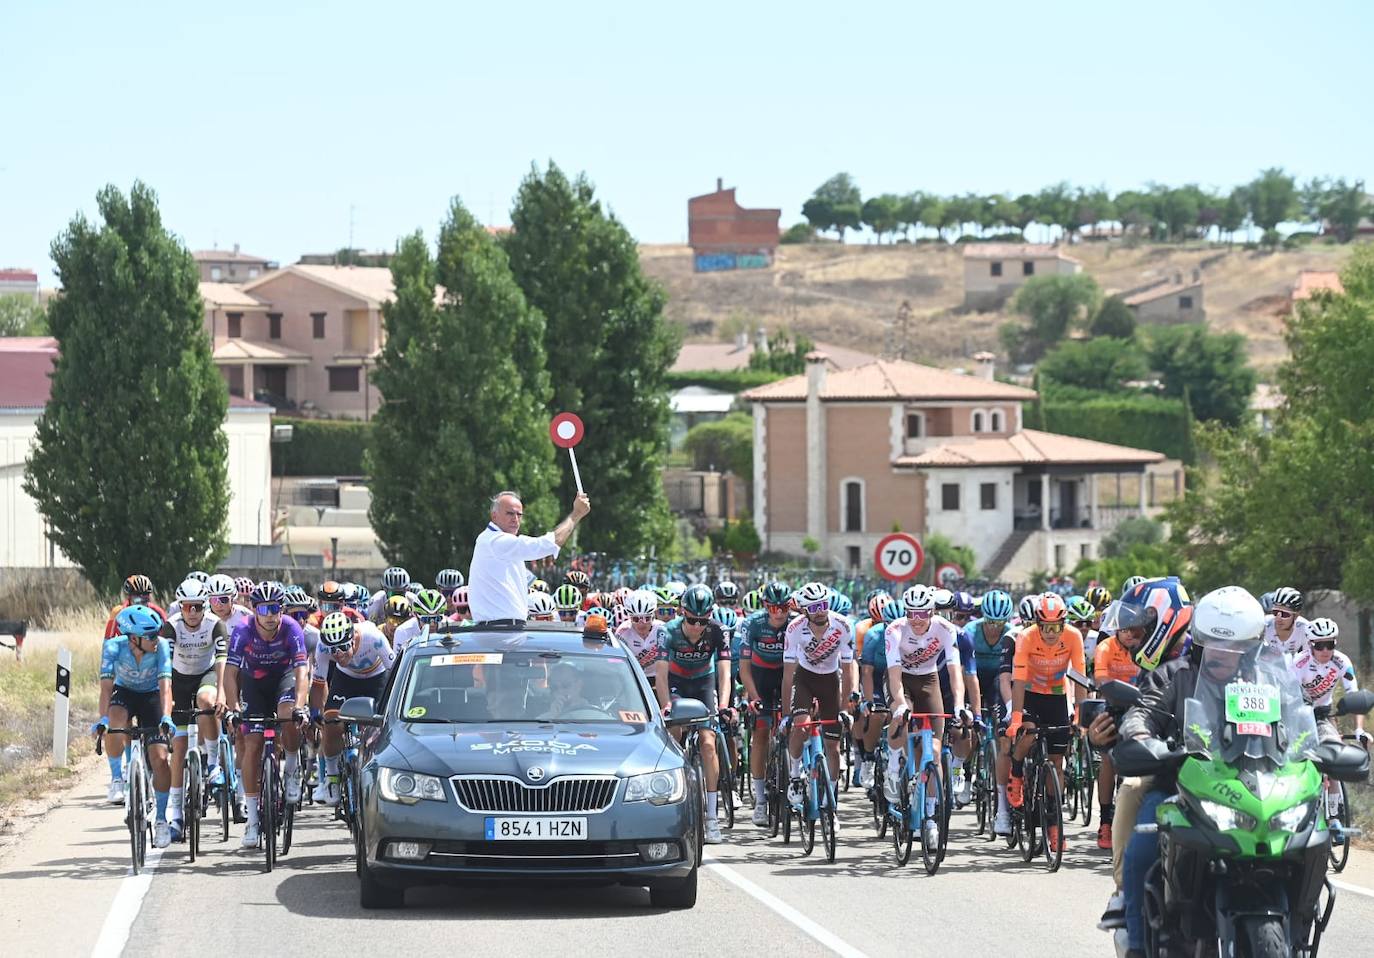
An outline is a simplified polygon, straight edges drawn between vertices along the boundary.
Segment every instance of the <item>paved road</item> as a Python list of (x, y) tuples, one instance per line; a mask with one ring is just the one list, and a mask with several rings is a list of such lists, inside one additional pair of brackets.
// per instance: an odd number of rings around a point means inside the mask
[[(889, 843), (875, 840), (855, 792), (845, 799), (838, 859), (833, 865), (766, 838), (742, 822), (729, 843), (712, 849), (713, 864), (704, 872), (697, 909), (676, 913), (651, 908), (642, 889), (553, 887), (413, 889), (403, 912), (362, 912), (345, 833), (319, 810), (307, 809), (298, 822), (296, 845), (270, 876), (261, 870), (261, 856), (237, 850), (237, 829), (230, 845), (210, 841), (200, 861), (188, 865), (183, 846), (168, 848), (150, 878), (127, 877), (127, 840), (119, 812), (102, 804), (105, 770), (98, 768), (0, 861), (0, 952), (9, 958), (34, 955), (184, 955), (233, 941), (233, 954), (253, 955), (341, 945), (356, 954), (428, 954), (439, 941), (472, 954), (638, 956), (671, 948), (687, 955), (764, 943), (789, 955), (945, 955), (954, 941), (962, 955), (1014, 952), (1023, 957), (1112, 954), (1109, 937), (1093, 927), (1110, 888), (1109, 863), (1086, 830), (1073, 830), (1063, 869), (1054, 875), (1021, 863), (1015, 853), (970, 836), (971, 815), (958, 813), (949, 855), (937, 876), (925, 876), (916, 851), (906, 869), (892, 865)], [(1322, 956), (1368, 956), (1372, 950), (1364, 937), (1374, 921), (1374, 854), (1357, 852), (1342, 879), (1368, 891), (1342, 890)]]

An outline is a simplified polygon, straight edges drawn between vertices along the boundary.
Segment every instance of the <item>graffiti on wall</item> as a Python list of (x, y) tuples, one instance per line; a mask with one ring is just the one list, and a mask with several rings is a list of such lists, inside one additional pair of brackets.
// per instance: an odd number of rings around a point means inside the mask
[(694, 271), (699, 272), (714, 272), (747, 269), (766, 269), (772, 266), (772, 251), (764, 250), (751, 253), (709, 253), (697, 254), (694, 258)]

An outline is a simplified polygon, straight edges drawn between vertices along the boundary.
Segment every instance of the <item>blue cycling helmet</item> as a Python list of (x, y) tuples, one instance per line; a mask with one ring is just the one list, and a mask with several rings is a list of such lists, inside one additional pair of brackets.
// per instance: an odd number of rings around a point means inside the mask
[(951, 608), (952, 612), (972, 614), (975, 610), (975, 603), (972, 595), (966, 591), (956, 591), (953, 597), (953, 604)]
[(849, 596), (839, 592), (832, 590), (831, 611), (847, 616), (851, 614), (853, 609), (853, 603)]
[(1012, 599), (1009, 593), (1002, 590), (993, 590), (982, 597), (981, 608), (982, 616), (987, 619), (998, 622), (1006, 621), (1011, 618), (1013, 611)]
[(738, 613), (731, 607), (718, 605), (714, 610), (711, 617), (727, 632), (734, 629), (738, 621)]
[(149, 638), (158, 636), (164, 622), (163, 617), (155, 610), (143, 605), (131, 605), (120, 611), (116, 617), (115, 623), (118, 633), (125, 636)]
[(895, 598), (890, 597), (883, 601), (880, 610), (880, 615), (884, 623), (892, 623), (905, 615), (901, 601)]
[(762, 600), (765, 604), (780, 605), (786, 605), (791, 598), (792, 592), (787, 583), (775, 580), (766, 584), (761, 591)]

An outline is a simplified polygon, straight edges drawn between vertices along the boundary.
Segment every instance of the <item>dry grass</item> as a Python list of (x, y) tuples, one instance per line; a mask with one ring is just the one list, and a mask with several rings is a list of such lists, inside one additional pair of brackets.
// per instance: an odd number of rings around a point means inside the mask
[[(90, 608), (102, 605), (100, 597), (78, 571), (71, 569), (45, 569), (41, 570), (6, 570), (0, 574), (0, 618), (28, 620), (31, 629), (62, 629), (62, 623)], [(103, 608), (108, 609), (111, 603), (105, 603)]]

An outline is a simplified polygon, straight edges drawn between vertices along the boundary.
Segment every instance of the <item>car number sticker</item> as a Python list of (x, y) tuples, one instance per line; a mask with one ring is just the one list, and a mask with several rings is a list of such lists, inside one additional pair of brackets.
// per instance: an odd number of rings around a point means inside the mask
[(645, 724), (647, 719), (644, 713), (636, 711), (632, 711), (620, 710), (619, 717), (622, 722), (638, 724)]
[(470, 653), (466, 654), (453, 654), (430, 657), (430, 662), (432, 666), (454, 665), (501, 664), (503, 657), (503, 653)]
[(1239, 682), (1227, 684), (1225, 691), (1226, 721), (1241, 724), (1270, 723), (1278, 721), (1280, 717), (1280, 699), (1278, 690), (1274, 685)]
[(406, 715), (407, 718), (420, 718), (425, 716), (427, 709), (423, 706), (414, 706), (407, 710)]
[(490, 841), (530, 840), (587, 840), (587, 818), (545, 817), (522, 817), (516, 818), (488, 816), (485, 820), (485, 838)]

